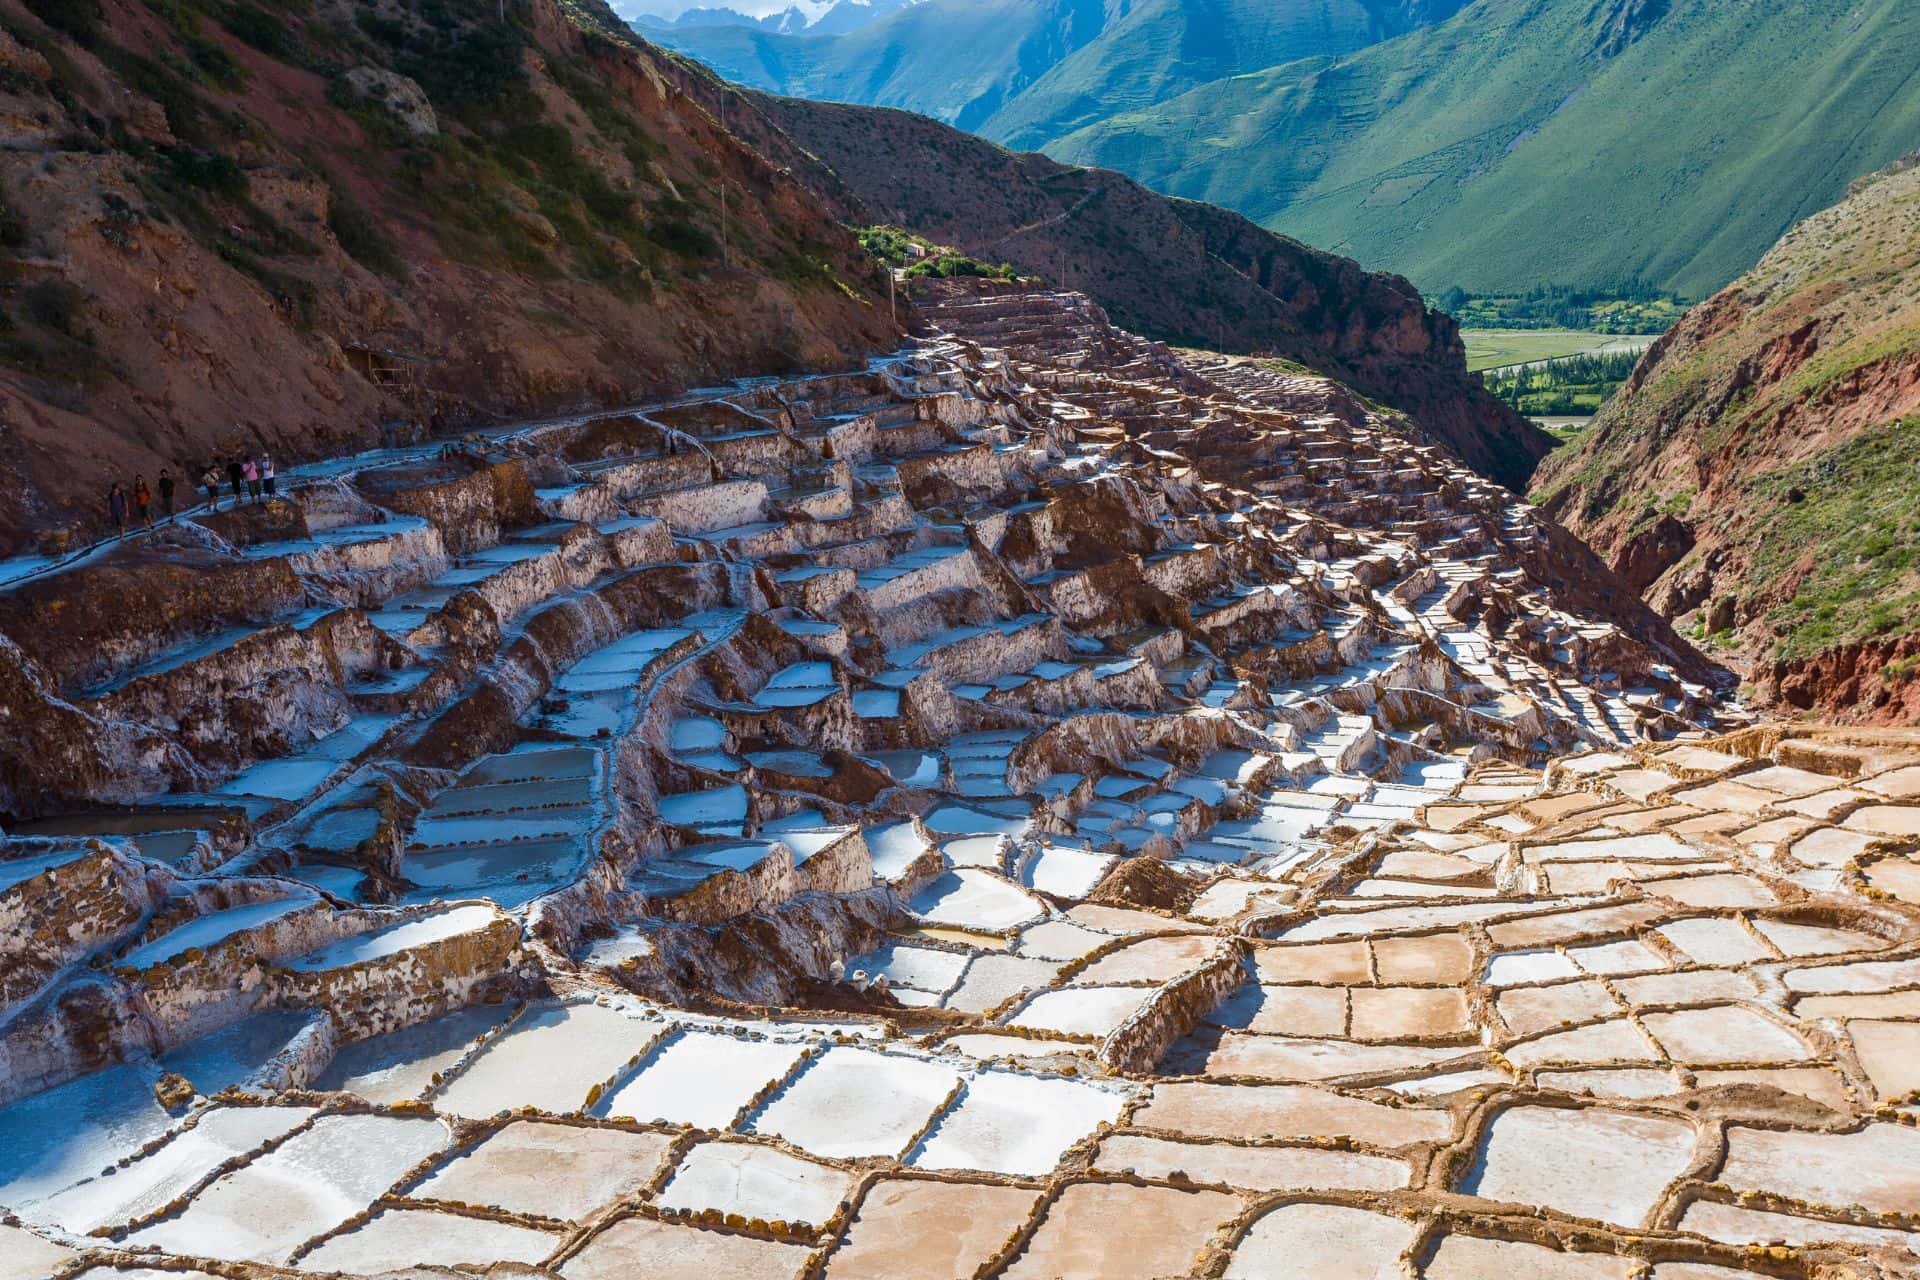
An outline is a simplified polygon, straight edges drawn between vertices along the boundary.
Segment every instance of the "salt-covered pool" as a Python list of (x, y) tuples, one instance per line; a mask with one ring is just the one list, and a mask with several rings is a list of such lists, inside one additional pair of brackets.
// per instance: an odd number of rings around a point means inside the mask
[(825, 1157), (899, 1156), (959, 1083), (958, 1075), (945, 1067), (920, 1059), (836, 1045), (823, 1052), (767, 1103), (749, 1123), (750, 1132), (786, 1138), (802, 1149)]
[(632, 1077), (614, 1089), (594, 1108), (595, 1114), (718, 1129), (730, 1128), (742, 1108), (767, 1085), (785, 1078), (807, 1051), (804, 1043), (757, 1039), (684, 1029), (671, 1035)]
[(282, 899), (230, 908), (189, 919), (155, 939), (131, 949), (116, 960), (117, 967), (141, 969), (175, 960), (188, 951), (216, 946), (237, 934), (269, 924), (291, 913), (319, 902), (318, 895), (301, 892)]
[(285, 1263), (300, 1245), (362, 1211), (413, 1166), (450, 1143), (452, 1134), (439, 1119), (370, 1115), (327, 1115), (273, 1150), (200, 1190), (182, 1211), (132, 1234), (128, 1242), (216, 1260)]
[(348, 938), (286, 962), (289, 969), (310, 971), (332, 969), (370, 962), (484, 928), (498, 917), (492, 907), (480, 905), (469, 905), (393, 925), (370, 933)]
[(588, 1003), (528, 1008), (504, 1034), (491, 1042), (433, 1098), (436, 1108), (458, 1115), (481, 1118), (503, 1110), (529, 1106), (556, 1114), (578, 1111), (586, 1105), (589, 1090), (608, 1081), (629, 1059), (646, 1050), (662, 1031), (661, 1023), (637, 1014), (599, 1004)]

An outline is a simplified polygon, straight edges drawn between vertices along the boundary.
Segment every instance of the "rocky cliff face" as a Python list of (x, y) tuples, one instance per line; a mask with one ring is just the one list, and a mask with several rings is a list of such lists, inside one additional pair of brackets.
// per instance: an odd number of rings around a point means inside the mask
[(923, 117), (897, 111), (752, 95), (732, 95), (728, 118), (766, 152), (787, 162), (848, 222), (898, 224), (987, 260), (1004, 261), (1095, 297), (1119, 323), (1161, 340), (1228, 351), (1270, 353), (1331, 377), (1415, 417), (1428, 433), (1479, 472), (1519, 489), (1552, 445), (1551, 439), (1491, 397), (1465, 369), (1463, 347), (1451, 318), (1428, 308), (1410, 283), (1264, 230), (1236, 214), (1209, 205), (1163, 197), (1114, 172), (1061, 165), (1039, 154), (1016, 154)]
[(10, 141), (0, 158), (0, 257), (6, 270), (0, 338), (0, 548), (22, 544), (33, 528), (92, 517), (108, 479), (197, 467), (216, 454), (271, 449), (283, 463), (376, 441), (383, 423), (450, 425), (487, 416), (617, 402), (726, 375), (826, 367), (895, 343), (881, 278), (815, 197), (733, 137), (676, 87), (668, 66), (600, 7), (563, 0), (456, 0), (436, 5), (144, 5), (129, 0), (0, 0), (0, 109)]
[(1647, 355), (1578, 449), (1547, 461), (1535, 494), (1560, 521), (1588, 539), (1652, 605), (1727, 656), (1745, 659), (1754, 691), (1769, 702), (1887, 721), (1920, 719), (1920, 690), (1913, 684), (1913, 633), (1920, 629), (1920, 471), (1920, 217), (1920, 169), (1906, 165), (1858, 183), (1847, 200), (1793, 228), (1746, 277), (1687, 314)]

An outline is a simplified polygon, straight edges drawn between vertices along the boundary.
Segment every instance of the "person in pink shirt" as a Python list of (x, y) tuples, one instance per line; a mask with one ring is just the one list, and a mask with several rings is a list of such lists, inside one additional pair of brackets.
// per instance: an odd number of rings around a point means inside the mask
[(248, 490), (251, 500), (258, 500), (261, 495), (259, 473), (256, 461), (250, 457), (242, 462), (242, 474)]

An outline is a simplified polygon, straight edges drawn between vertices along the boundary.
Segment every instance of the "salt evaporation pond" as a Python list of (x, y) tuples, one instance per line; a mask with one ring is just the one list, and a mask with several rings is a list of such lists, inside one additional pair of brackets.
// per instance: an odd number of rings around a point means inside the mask
[(910, 899), (907, 905), (924, 923), (994, 933), (1004, 933), (1045, 914), (1045, 909), (1038, 901), (999, 876), (978, 868), (961, 868), (936, 877)]
[(673, 1034), (633, 1077), (607, 1095), (595, 1109), (596, 1114), (716, 1129), (730, 1128), (741, 1109), (768, 1084), (785, 1078), (807, 1049), (804, 1044), (685, 1030)]
[(409, 1028), (347, 1044), (336, 1053), (323, 1074), (313, 1082), (314, 1089), (351, 1092), (378, 1104), (419, 1097), (432, 1083), (432, 1078), (456, 1064), (472, 1049), (475, 1039), (499, 1026), (511, 1013), (510, 1007), (477, 1005), (464, 1008)]
[(759, 706), (773, 708), (794, 708), (811, 706), (838, 692), (840, 687), (830, 662), (807, 662), (789, 666), (776, 673), (751, 700)]
[(133, 1234), (129, 1242), (217, 1260), (283, 1263), (302, 1243), (362, 1211), (408, 1170), (452, 1141), (449, 1129), (438, 1119), (348, 1115), (324, 1117), (280, 1146), (200, 1191), (182, 1212)]
[(909, 820), (865, 829), (864, 838), (872, 855), (875, 875), (881, 880), (892, 881), (904, 875), (912, 863), (930, 851), (933, 846)]
[(744, 822), (748, 808), (748, 797), (744, 787), (734, 785), (705, 791), (689, 792), (663, 797), (658, 804), (662, 821), (719, 833), (741, 834), (740, 825)]
[(301, 908), (320, 902), (318, 896), (311, 893), (300, 893), (285, 899), (230, 908), (200, 916), (184, 922), (160, 937), (134, 948), (115, 962), (117, 967), (139, 969), (173, 961), (189, 950), (209, 948), (242, 931), (260, 927)]
[(1151, 989), (1138, 987), (1073, 987), (1067, 989), (1041, 992), (1028, 1001), (1008, 1022), (1010, 1026), (1075, 1035), (1102, 1037), (1110, 1034), (1151, 996)]
[(521, 1226), (468, 1216), (427, 1210), (385, 1209), (375, 1214), (367, 1223), (330, 1238), (300, 1261), (302, 1270), (375, 1274), (390, 1270), (401, 1260), (414, 1267), (478, 1265), (487, 1266), (495, 1262), (534, 1264), (544, 1259), (560, 1243), (558, 1235)]
[(587, 853), (588, 843), (577, 834), (559, 838), (456, 845), (429, 849), (411, 849), (403, 856), (401, 873), (420, 887), (401, 899), (402, 905), (415, 905), (446, 898), (480, 897), (510, 911), (572, 880)]
[(164, 1071), (177, 1073), (190, 1081), (203, 1096), (216, 1093), (230, 1085), (245, 1082), (288, 1046), (297, 1034), (315, 1020), (311, 1013), (269, 1010), (246, 1018), (180, 1046), (159, 1057), (158, 1066)]
[(295, 1106), (230, 1107), (216, 1107), (202, 1114), (193, 1126), (174, 1135), (162, 1146), (109, 1176), (96, 1177), (41, 1202), (31, 1217), (77, 1234), (123, 1224), (157, 1211), (192, 1188), (224, 1161), (251, 1151), (292, 1131), (314, 1114), (314, 1108)]
[(760, 1111), (748, 1126), (751, 1132), (785, 1138), (804, 1150), (826, 1157), (899, 1156), (960, 1080), (957, 1073), (924, 1060), (835, 1045), (816, 1058)]
[(158, 1073), (149, 1064), (122, 1064), (13, 1102), (0, 1109), (0, 1205), (20, 1208), (100, 1172), (163, 1133), (173, 1121), (157, 1103), (153, 1090)]
[(418, 1199), (485, 1205), (560, 1221), (580, 1220), (600, 1207), (649, 1186), (675, 1141), (671, 1135), (520, 1119), (491, 1134), (476, 1147), (441, 1166), (408, 1194)]
[(1031, 828), (1031, 820), (1024, 811), (1018, 814), (993, 812), (983, 808), (949, 803), (937, 805), (925, 815), (923, 821), (928, 830), (940, 835), (952, 836), (971, 835), (1004, 835), (1015, 840), (1023, 838)]
[(1498, 1114), (1487, 1128), (1475, 1161), (1461, 1185), (1462, 1192), (1491, 1199), (1544, 1205), (1573, 1215), (1629, 1226), (1641, 1225), (1670, 1184), (1684, 1174), (1694, 1159), (1696, 1141), (1694, 1126), (1686, 1121), (1595, 1109), (1580, 1110), (1518, 1106)]
[(874, 952), (847, 961), (843, 967), (848, 978), (856, 971), (863, 971), (871, 977), (884, 976), (891, 986), (912, 988), (935, 995), (948, 991), (958, 983), (970, 957), (965, 953), (889, 941)]
[(634, 1055), (644, 1050), (663, 1029), (660, 1023), (598, 1004), (578, 1004), (527, 1010), (505, 1034), (493, 1040), (433, 1100), (437, 1109), (476, 1119), (526, 1105), (557, 1114), (582, 1109), (590, 1089), (606, 1081)]
[(1097, 854), (1064, 846), (1048, 845), (1039, 850), (1023, 870), (1021, 881), (1032, 889), (1066, 899), (1080, 899), (1090, 894), (1118, 859), (1114, 856)]
[(946, 1112), (907, 1162), (915, 1167), (942, 1170), (974, 1169), (1020, 1176), (1037, 1176), (1053, 1171), (1066, 1149), (1092, 1132), (1099, 1124), (1117, 1121), (1127, 1094), (1061, 1079), (983, 1071), (967, 1078), (960, 1100)]
[(829, 1219), (851, 1186), (851, 1176), (844, 1171), (793, 1156), (776, 1149), (744, 1143), (703, 1142), (690, 1149), (658, 1199), (664, 1207), (696, 1211), (707, 1209), (770, 1221), (822, 1223)]
[(401, 923), (370, 933), (348, 938), (287, 962), (286, 967), (300, 971), (319, 971), (345, 967), (382, 958), (484, 928), (496, 918), (493, 908), (480, 905), (469, 905)]
[(0, 860), (0, 894), (22, 883), (87, 855), (91, 850), (83, 846), (64, 849), (35, 857)]

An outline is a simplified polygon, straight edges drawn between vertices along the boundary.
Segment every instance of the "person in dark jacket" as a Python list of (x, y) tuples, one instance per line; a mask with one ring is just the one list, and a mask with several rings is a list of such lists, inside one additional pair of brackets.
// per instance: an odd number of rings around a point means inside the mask
[(245, 500), (243, 467), (238, 457), (230, 458), (227, 468), (227, 473), (237, 505)]
[(152, 492), (143, 474), (136, 476), (132, 491), (133, 515), (146, 527), (151, 528), (152, 524), (151, 506), (152, 502)]
[(107, 497), (107, 510), (110, 523), (115, 537), (124, 538), (128, 509), (128, 500), (126, 492), (120, 483), (116, 481), (111, 484)]
[(172, 523), (175, 512), (175, 500), (176, 480), (167, 469), (162, 469), (157, 482), (159, 503), (162, 520), (167, 523)]

